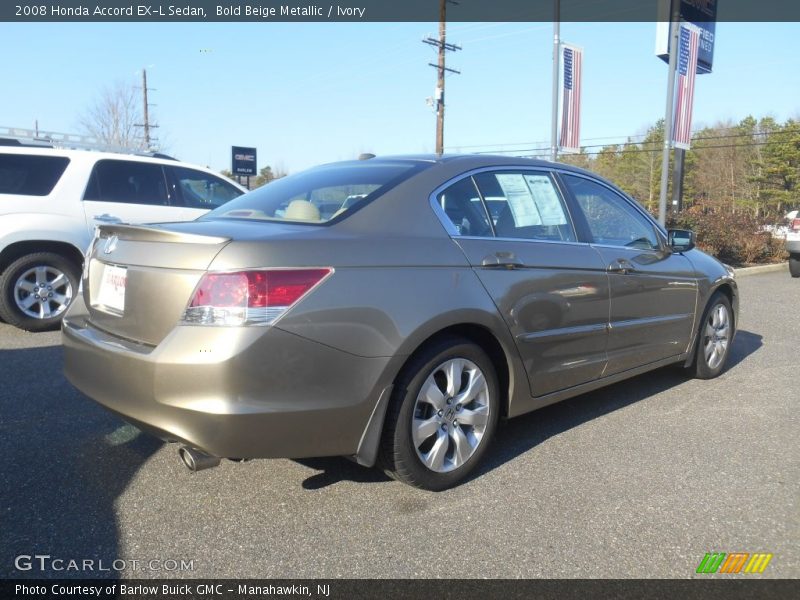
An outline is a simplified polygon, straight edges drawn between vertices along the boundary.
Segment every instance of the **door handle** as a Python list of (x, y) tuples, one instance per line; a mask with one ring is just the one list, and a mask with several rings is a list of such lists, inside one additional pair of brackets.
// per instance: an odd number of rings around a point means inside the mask
[(93, 217), (94, 220), (104, 223), (121, 223), (122, 219), (113, 215), (105, 213), (107, 214), (95, 215)]
[(632, 263), (625, 259), (618, 259), (609, 264), (606, 270), (610, 273), (628, 274), (636, 271), (636, 270)]
[(498, 267), (510, 269), (519, 268), (525, 265), (521, 260), (517, 258), (513, 252), (496, 252), (496, 253), (485, 256), (481, 262), (481, 266), (486, 267)]

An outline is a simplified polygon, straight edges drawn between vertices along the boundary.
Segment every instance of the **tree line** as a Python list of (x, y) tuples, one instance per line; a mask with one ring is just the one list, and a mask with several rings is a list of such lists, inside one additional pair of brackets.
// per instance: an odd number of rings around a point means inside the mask
[[(800, 207), (800, 120), (789, 119), (782, 123), (771, 117), (756, 118), (749, 116), (739, 122), (721, 122), (694, 132), (691, 148), (685, 155), (683, 201), (684, 208), (707, 213), (748, 213), (757, 219), (781, 217), (789, 210)], [(652, 212), (657, 213), (661, 175), (663, 140), (663, 119), (651, 126), (636, 142), (630, 137), (626, 143), (584, 147), (579, 154), (565, 155), (559, 159), (564, 162), (589, 169), (614, 182)]]

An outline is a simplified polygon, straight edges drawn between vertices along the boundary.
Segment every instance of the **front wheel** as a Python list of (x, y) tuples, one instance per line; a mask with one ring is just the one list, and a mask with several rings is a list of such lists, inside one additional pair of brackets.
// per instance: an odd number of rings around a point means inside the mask
[(791, 254), (789, 260), (789, 267), (790, 273), (792, 277), (796, 278), (800, 277), (800, 254)]
[(464, 339), (447, 337), (426, 347), (405, 367), (395, 383), (395, 391), (389, 409), (381, 447), (381, 462), (389, 475), (412, 486), (434, 491), (446, 489), (460, 482), (478, 463), (485, 452), (494, 433), (500, 409), (498, 380), (491, 360), (479, 346)]
[(727, 296), (717, 291), (712, 297), (707, 306), (700, 325), (695, 356), (694, 368), (695, 376), (701, 379), (710, 379), (718, 376), (724, 370), (729, 354), (735, 330), (735, 326), (730, 302)]
[(77, 293), (80, 269), (73, 262), (60, 255), (49, 252), (39, 252), (18, 258), (5, 269), (0, 277), (0, 315), (5, 322), (26, 330), (35, 332), (56, 328)]

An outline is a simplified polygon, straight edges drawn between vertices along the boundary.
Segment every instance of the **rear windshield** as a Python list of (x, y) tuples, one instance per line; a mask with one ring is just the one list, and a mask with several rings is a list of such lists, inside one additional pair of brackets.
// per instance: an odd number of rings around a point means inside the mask
[(69, 163), (69, 158), (63, 157), (12, 154), (0, 154), (0, 194), (13, 194), (35, 196), (46, 196), (52, 191)]
[(207, 214), (200, 219), (239, 218), (319, 224), (338, 218), (368, 203), (428, 165), (423, 163), (401, 162), (365, 162), (322, 166), (277, 180), (231, 201)]

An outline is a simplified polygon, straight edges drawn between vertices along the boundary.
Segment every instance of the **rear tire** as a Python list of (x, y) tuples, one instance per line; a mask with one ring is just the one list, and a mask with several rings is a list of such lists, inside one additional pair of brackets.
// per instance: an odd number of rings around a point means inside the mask
[(7, 323), (31, 332), (38, 332), (57, 328), (61, 324), (61, 320), (77, 294), (80, 270), (73, 262), (58, 254), (47, 252), (41, 252), (22, 256), (10, 264), (0, 276), (0, 316)]
[(793, 278), (797, 278), (800, 277), (800, 254), (791, 254), (789, 260), (789, 267), (790, 273)]
[(730, 302), (727, 296), (720, 292), (715, 292), (711, 298), (703, 315), (698, 333), (694, 362), (692, 368), (695, 377), (701, 379), (708, 379), (715, 378), (723, 372), (730, 354), (730, 350), (735, 331), (735, 325)]
[(413, 486), (432, 491), (444, 490), (461, 482), (480, 461), (490, 443), (495, 430), (500, 410), (498, 379), (491, 360), (479, 346), (463, 338), (445, 337), (423, 348), (405, 367), (397, 379), (387, 414), (379, 460), (387, 474), (398, 480)]

